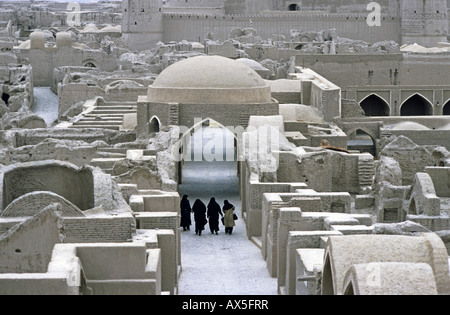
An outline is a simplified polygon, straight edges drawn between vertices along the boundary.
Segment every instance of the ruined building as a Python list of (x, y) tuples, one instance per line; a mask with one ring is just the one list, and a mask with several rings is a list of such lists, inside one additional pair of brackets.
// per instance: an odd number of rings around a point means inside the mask
[[(129, 294), (162, 295), (221, 294), (338, 295), (400, 294), (450, 295), (450, 57), (448, 5), (446, 1), (379, 1), (379, 14), (364, 1), (178, 0), (124, 0), (120, 2), (80, 3), (81, 12), (70, 10), (65, 3), (5, 1), (0, 4), (0, 294), (120, 295)], [(205, 233), (201, 237), (180, 227), (182, 195), (189, 195), (190, 201), (215, 197), (221, 203), (226, 199), (233, 202), (238, 219), (233, 235)], [(79, 14), (79, 24), (69, 25), (68, 15)], [(381, 25), (371, 25), (373, 16)], [(217, 288), (206, 286), (210, 280)]]
[(386, 40), (392, 40), (401, 44), (412, 43), (428, 46), (446, 40), (449, 28), (446, 0), (413, 1), (391, 0), (377, 1), (381, 6), (381, 25), (376, 27), (367, 27), (367, 19), (371, 10), (367, 10), (368, 1), (358, 1), (353, 5), (347, 5), (341, 1), (283, 1), (261, 0), (188, 1), (162, 0), (123, 1), (122, 24), (123, 32), (131, 49), (143, 50), (148, 49), (159, 41), (179, 41), (184, 40), (201, 41), (211, 32), (216, 40), (225, 40), (232, 29), (251, 27), (256, 28), (263, 38), (270, 38), (275, 34), (289, 37), (291, 30), (316, 31), (320, 29), (335, 28), (342, 37), (371, 42)]

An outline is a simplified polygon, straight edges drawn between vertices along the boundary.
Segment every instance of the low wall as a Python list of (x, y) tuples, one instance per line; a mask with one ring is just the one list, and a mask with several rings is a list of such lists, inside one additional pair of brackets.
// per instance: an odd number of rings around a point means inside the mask
[(71, 128), (52, 128), (46, 129), (33, 129), (31, 133), (30, 130), (11, 130), (0, 132), (0, 134), (5, 142), (9, 142), (15, 148), (28, 145), (36, 145), (49, 138), (61, 140), (79, 140), (91, 143), (100, 140), (104, 141), (110, 145), (126, 142), (132, 142), (136, 140), (136, 134), (133, 132), (121, 132), (113, 130), (103, 129), (89, 129), (85, 128), (81, 129)]
[(64, 243), (81, 243), (104, 242), (126, 242), (132, 240), (132, 234), (136, 232), (136, 222), (131, 213), (113, 216), (74, 218), (65, 218), (63, 224), (65, 235)]
[(167, 193), (165, 192), (160, 195), (156, 193), (159, 191), (154, 191), (154, 195), (151, 191), (147, 194), (131, 195), (129, 204), (134, 212), (178, 212), (180, 205), (180, 196), (176, 193)]
[(279, 192), (293, 192), (297, 189), (306, 187), (305, 183), (294, 183), (296, 182), (288, 183), (268, 183), (260, 182), (256, 179), (257, 175), (249, 175), (250, 171), (246, 162), (239, 163), (241, 178), (240, 188), (241, 192), (240, 194), (242, 199), (242, 209), (243, 213), (246, 217), (247, 229), (247, 234), (249, 238), (256, 236), (256, 237), (261, 236), (263, 232), (261, 228), (262, 224), (262, 204), (261, 199), (264, 193)]
[(288, 236), (286, 256), (285, 277), (286, 277), (284, 282), (285, 286), (284, 292), (288, 295), (296, 295), (296, 250), (300, 248), (309, 248), (311, 249), (316, 248), (321, 248), (322, 237), (337, 236), (342, 236), (342, 233), (335, 231), (290, 231)]
[(425, 171), (431, 177), (434, 187), (437, 196), (440, 197), (450, 198), (450, 167), (427, 167), (426, 166)]
[(167, 291), (174, 295), (174, 286), (176, 286), (178, 277), (178, 269), (181, 265), (181, 239), (179, 227), (179, 212), (135, 212), (134, 215), (140, 229), (156, 229), (159, 231), (158, 236), (158, 243), (161, 248), (165, 246), (166, 250), (163, 250), (163, 273), (166, 279), (163, 283), (162, 290)]
[(347, 192), (358, 193), (360, 190), (359, 165), (359, 155), (335, 152), (333, 151), (326, 150), (322, 151), (314, 152), (299, 155), (292, 152), (280, 152), (279, 157), (280, 161), (280, 165), (277, 171), (277, 176), (278, 182), (303, 182), (307, 184), (309, 188), (313, 189), (319, 192)]
[(437, 145), (445, 147), (448, 150), (450, 150), (450, 143), (449, 130), (388, 130), (388, 133), (393, 136), (400, 136), (402, 135), (410, 139), (415, 143), (422, 146), (429, 145)]
[(51, 259), (45, 272), (35, 273), (0, 273), (0, 295), (79, 295), (80, 291), (81, 279), (80, 275), (81, 267), (79, 259), (75, 257), (75, 248), (71, 246), (64, 248), (60, 248), (57, 244), (53, 249)]
[[(0, 273), (38, 273), (45, 272), (50, 261), (53, 248), (54, 245), (61, 242), (60, 235), (61, 231), (59, 218), (55, 213), (56, 207), (51, 206), (44, 209), (32, 217), (27, 218), (26, 220), (17, 222), (17, 218), (14, 222), (15, 224), (8, 229), (4, 234), (0, 234)], [(0, 218), (0, 222), (4, 222), (5, 218)], [(12, 223), (9, 218), (6, 223)], [(5, 225), (10, 227), (10, 224)]]

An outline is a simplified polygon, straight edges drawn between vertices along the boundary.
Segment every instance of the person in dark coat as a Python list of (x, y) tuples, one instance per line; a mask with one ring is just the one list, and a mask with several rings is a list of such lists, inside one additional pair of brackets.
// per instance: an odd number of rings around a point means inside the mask
[(211, 233), (214, 234), (218, 235), (219, 227), (219, 213), (223, 218), (223, 216), (220, 205), (217, 203), (214, 197), (212, 197), (207, 207), (207, 216), (209, 221), (209, 225)]
[(180, 226), (183, 227), (183, 231), (190, 230), (190, 226), (192, 223), (191, 218), (191, 214), (192, 210), (188, 199), (188, 195), (184, 195), (180, 203), (180, 213), (181, 215)]
[(229, 200), (224, 200), (224, 205), (222, 209), (224, 214), (224, 220), (225, 230), (226, 234), (230, 234), (231, 235), (233, 231), (233, 227), (235, 226), (234, 212), (235, 208), (232, 204), (227, 201)]
[(194, 213), (194, 217), (196, 234), (197, 235), (201, 236), (201, 234), (204, 229), (205, 224), (207, 223), (206, 214), (206, 207), (205, 205), (201, 200), (197, 199), (194, 203), (192, 209)]

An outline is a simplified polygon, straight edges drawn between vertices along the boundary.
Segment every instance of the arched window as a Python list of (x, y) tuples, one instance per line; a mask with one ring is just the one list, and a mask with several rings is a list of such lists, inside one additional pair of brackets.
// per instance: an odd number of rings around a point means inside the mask
[(353, 283), (351, 282), (350, 282), (345, 290), (344, 296), (345, 295), (354, 295)]
[(450, 100), (448, 100), (446, 104), (443, 107), (443, 115), (450, 115)]
[(385, 100), (378, 96), (374, 94), (372, 94), (366, 98), (362, 101), (360, 103), (361, 108), (363, 109), (366, 116), (389, 116), (390, 114), (390, 108), (388, 104)]
[(300, 6), (297, 4), (291, 4), (288, 6), (288, 10), (291, 11), (298, 11), (300, 10)]
[(419, 94), (415, 94), (405, 101), (401, 107), (400, 112), (401, 110), (401, 116), (429, 116), (433, 115), (433, 110), (432, 106), (429, 101)]
[(95, 64), (91, 62), (88, 62), (83, 66), (86, 67), (96, 68)]
[(154, 117), (150, 120), (149, 125), (149, 132), (152, 133), (156, 133), (160, 131), (160, 123), (157, 117)]

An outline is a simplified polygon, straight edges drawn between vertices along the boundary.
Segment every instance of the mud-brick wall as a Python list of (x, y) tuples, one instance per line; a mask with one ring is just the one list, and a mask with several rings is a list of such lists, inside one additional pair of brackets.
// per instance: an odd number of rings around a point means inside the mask
[(76, 243), (99, 242), (124, 242), (132, 240), (132, 236), (136, 231), (136, 222), (130, 213), (129, 215), (105, 217), (85, 218), (65, 218), (63, 226), (65, 234), (64, 243)]

